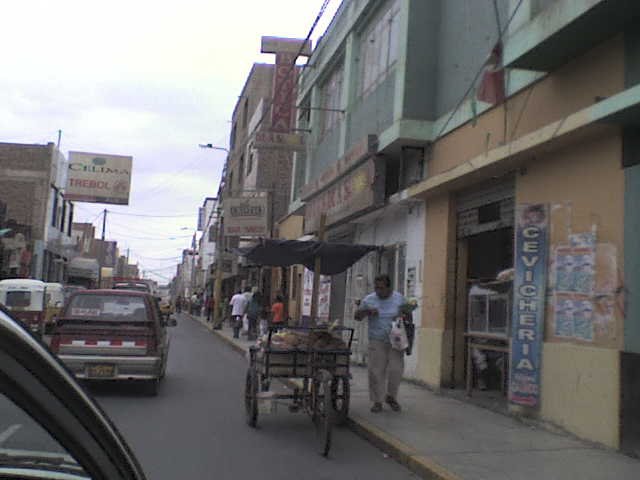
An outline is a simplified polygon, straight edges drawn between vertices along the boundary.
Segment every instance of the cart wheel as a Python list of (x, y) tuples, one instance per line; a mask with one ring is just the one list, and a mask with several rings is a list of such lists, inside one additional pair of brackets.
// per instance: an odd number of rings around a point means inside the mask
[(334, 415), (331, 399), (331, 375), (325, 371), (321, 371), (318, 376), (314, 381), (314, 404), (313, 419), (316, 427), (316, 431), (321, 455), (327, 456), (331, 446), (332, 430)]
[(253, 428), (257, 427), (258, 409), (258, 401), (257, 397), (258, 391), (258, 379), (256, 371), (252, 368), (248, 368), (246, 376), (245, 393), (245, 404), (246, 420), (248, 425)]
[(350, 385), (348, 377), (334, 377), (331, 382), (331, 397), (332, 407), (335, 415), (334, 419), (336, 425), (343, 425), (348, 417), (350, 400)]

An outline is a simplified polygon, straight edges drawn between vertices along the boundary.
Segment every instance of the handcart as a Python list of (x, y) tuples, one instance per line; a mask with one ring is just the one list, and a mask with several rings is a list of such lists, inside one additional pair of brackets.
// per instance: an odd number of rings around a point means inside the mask
[[(272, 335), (282, 327), (273, 327), (269, 329), (268, 338), (263, 347), (250, 347), (250, 362), (246, 377), (245, 400), (247, 425), (256, 428), (261, 405), (270, 405), (274, 403), (287, 403), (290, 412), (304, 411), (310, 415), (316, 429), (320, 453), (324, 456), (328, 455), (331, 445), (332, 429), (334, 425), (344, 422), (348, 415), (350, 396), (349, 384), (350, 378), (349, 365), (354, 329), (345, 327), (331, 327), (286, 327), (287, 331), (299, 332), (304, 335), (309, 335), (315, 332), (329, 332), (342, 338), (347, 348), (335, 349), (323, 349), (307, 347), (283, 349), (272, 344)], [(277, 393), (269, 391), (272, 379), (286, 379), (299, 379), (292, 393)]]

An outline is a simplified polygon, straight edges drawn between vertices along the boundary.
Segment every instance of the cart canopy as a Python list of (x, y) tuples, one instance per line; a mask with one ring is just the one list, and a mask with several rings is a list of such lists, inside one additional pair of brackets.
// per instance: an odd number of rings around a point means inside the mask
[(244, 249), (235, 249), (237, 253), (256, 265), (285, 267), (293, 265), (300, 264), (313, 271), (315, 266), (315, 260), (319, 255), (321, 262), (321, 275), (334, 275), (343, 272), (368, 253), (379, 249), (379, 246), (312, 241), (262, 239), (257, 245)]

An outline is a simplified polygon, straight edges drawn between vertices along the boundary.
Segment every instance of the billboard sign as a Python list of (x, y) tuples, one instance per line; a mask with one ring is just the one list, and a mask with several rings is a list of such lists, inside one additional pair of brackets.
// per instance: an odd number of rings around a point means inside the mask
[(266, 237), (270, 235), (269, 227), (268, 204), (268, 197), (265, 195), (261, 196), (232, 197), (224, 200), (223, 204), (224, 210), (224, 223), (223, 221), (224, 236), (261, 237)]
[(128, 205), (130, 189), (132, 165), (132, 157), (116, 155), (79, 152), (69, 152), (69, 160), (67, 182), (65, 196), (67, 200), (82, 202)]
[(515, 272), (513, 288), (512, 337), (509, 385), (509, 399), (511, 403), (529, 407), (538, 407), (540, 392), (541, 360), (545, 307), (545, 295), (547, 279), (548, 227), (548, 206), (543, 204), (519, 204), (516, 211), (515, 246)]

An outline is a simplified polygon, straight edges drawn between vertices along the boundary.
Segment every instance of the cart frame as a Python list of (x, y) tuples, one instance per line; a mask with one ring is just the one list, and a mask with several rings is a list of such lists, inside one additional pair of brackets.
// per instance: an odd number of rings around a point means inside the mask
[[(258, 417), (258, 404), (262, 395), (278, 403), (289, 401), (289, 412), (303, 411), (309, 414), (316, 428), (321, 454), (327, 456), (331, 446), (332, 426), (345, 422), (348, 415), (350, 396), (350, 358), (354, 329), (347, 327), (333, 327), (330, 331), (326, 326), (316, 327), (279, 327), (270, 327), (266, 344), (263, 348), (251, 347), (249, 351), (249, 366), (247, 372), (245, 390), (245, 399), (246, 419), (249, 426), (256, 428)], [(281, 349), (272, 347), (272, 335), (276, 332), (285, 329), (291, 331), (302, 331), (307, 333), (322, 332), (340, 333), (344, 341), (344, 335), (348, 334), (347, 348), (330, 350), (307, 348)], [(292, 393), (274, 393), (269, 391), (272, 379), (301, 379), (302, 383), (294, 387)]]

